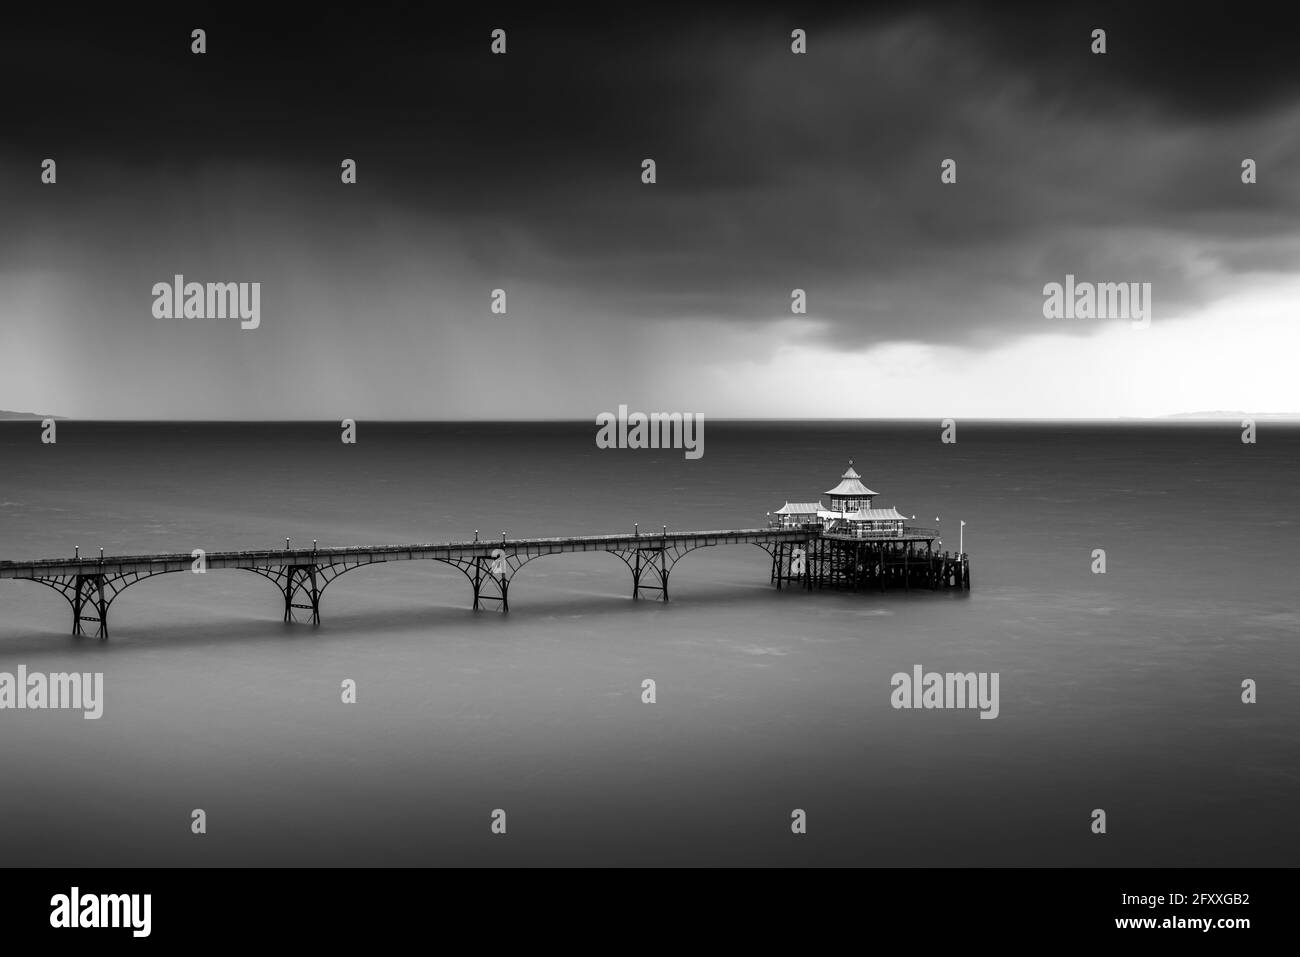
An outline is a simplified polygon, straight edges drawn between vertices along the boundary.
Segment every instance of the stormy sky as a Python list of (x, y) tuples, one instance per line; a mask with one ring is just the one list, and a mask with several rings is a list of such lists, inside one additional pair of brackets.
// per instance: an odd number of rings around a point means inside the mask
[[(0, 33), (0, 74), (7, 94), (0, 143), (0, 406), (89, 418), (589, 418), (618, 406), (723, 416), (1142, 416), (1201, 410), (1300, 411), (1293, 361), (1300, 343), (1300, 66), (1291, 25), (1244, 4), (859, 4), (810, 12), (805, 4), (649, 5), (604, 14), (479, 4), (454, 15), (425, 4), (376, 4), (271, 13), (258, 6), (183, 4), (20, 13)], [(261, 282), (261, 324), (155, 318), (151, 288), (179, 273), (192, 282)], [(1043, 287), (1070, 274), (1082, 281), (1151, 283), (1151, 323), (1043, 317)], [(807, 315), (791, 315), (791, 289), (807, 290)], [(506, 29), (507, 54), (490, 54), (492, 29)], [(206, 29), (207, 53), (191, 54), (191, 29)], [(357, 161), (357, 184), (340, 183), (342, 159)], [(1241, 183), (1242, 159), (1257, 161), (1258, 183)], [(790, 52), (793, 29), (807, 30), (807, 54)], [(940, 183), (941, 162), (957, 161), (957, 183)], [(41, 183), (43, 159), (57, 160), (57, 183)], [(1106, 54), (1090, 52), (1094, 28), (1106, 29)], [(657, 183), (641, 183), (644, 158), (656, 160)], [(495, 288), (507, 293), (506, 315), (489, 310)]]

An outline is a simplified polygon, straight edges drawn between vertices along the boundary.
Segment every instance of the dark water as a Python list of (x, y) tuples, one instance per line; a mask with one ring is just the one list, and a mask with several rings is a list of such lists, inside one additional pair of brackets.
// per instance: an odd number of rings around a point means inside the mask
[[(695, 551), (674, 570), (672, 603), (631, 602), (628, 570), (607, 554), (543, 558), (526, 566), (511, 586), (511, 614), (470, 611), (471, 587), (457, 571), (434, 563), (383, 564), (348, 573), (327, 591), (321, 627), (281, 624), (279, 597), (267, 581), (239, 570), (162, 576), (134, 586), (112, 605), (112, 641), (70, 638), (70, 609), (56, 593), (29, 582), (0, 581), (0, 671), (104, 671), (106, 705), (99, 722), (72, 712), (0, 711), (0, 859), (10, 864), (1016, 864), (1300, 864), (1300, 613), (1297, 609), (1300, 430), (1262, 425), (1258, 445), (1242, 445), (1236, 426), (961, 425), (957, 445), (941, 445), (937, 424), (708, 424), (704, 458), (687, 462), (679, 452), (597, 450), (592, 425), (361, 425), (358, 445), (342, 445), (336, 425), (64, 424), (50, 447), (34, 423), (0, 423), (0, 558), (46, 557), (102, 547), (113, 553), (280, 546), (285, 536), (329, 545), (535, 535), (658, 529), (753, 527), (786, 500), (815, 501), (853, 458), (882, 505), (940, 523), (949, 549), (964, 518), (974, 586), (970, 595), (777, 593), (767, 584), (768, 555), (747, 545)], [(935, 671), (999, 672), (1001, 717), (890, 708), (890, 676), (918, 664)], [(207, 811), (209, 833), (190, 834), (190, 809)], [(1108, 834), (1090, 834), (1091, 809), (1107, 810)], [(1258, 681), (1259, 704), (1240, 703), (1242, 679)], [(808, 834), (790, 834), (791, 809), (807, 811)], [(490, 834), (492, 809), (507, 810), (508, 834)], [(358, 703), (340, 703), (342, 679), (357, 680)], [(1093, 548), (1106, 549), (1108, 574), (1091, 573)], [(642, 679), (656, 679), (658, 703), (641, 703)]]

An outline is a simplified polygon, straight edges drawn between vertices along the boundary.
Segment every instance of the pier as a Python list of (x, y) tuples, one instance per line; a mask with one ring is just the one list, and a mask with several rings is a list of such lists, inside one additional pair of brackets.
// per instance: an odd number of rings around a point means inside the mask
[(250, 571), (273, 582), (283, 600), (283, 621), (289, 623), (300, 613), (314, 625), (320, 625), (322, 595), (331, 582), (352, 569), (384, 562), (429, 560), (447, 564), (462, 572), (473, 587), (473, 608), (509, 611), (509, 585), (527, 563), (548, 555), (600, 551), (616, 556), (632, 574), (632, 599), (649, 596), (668, 601), (670, 576), (677, 562), (697, 548), (737, 544), (758, 546), (771, 556), (770, 581), (778, 588), (797, 587), (809, 590), (970, 589), (969, 560), (963, 549), (955, 554), (937, 551), (938, 530), (912, 525), (895, 509), (871, 508), (874, 492), (862, 485), (851, 461), (839, 484), (829, 491), (831, 505), (787, 503), (769, 516), (767, 528), (702, 531), (643, 533), (637, 525), (630, 534), (479, 540), (433, 544), (292, 548), (287, 538), (283, 549), (114, 556), (82, 557), (76, 549), (72, 557), (0, 562), (0, 579), (35, 581), (60, 593), (71, 605), (74, 637), (93, 624), (97, 638), (108, 638), (108, 608), (121, 593), (139, 581), (163, 574), (231, 569)]
[[(321, 622), (321, 597), (331, 582), (352, 569), (383, 562), (429, 560), (445, 563), (461, 571), (473, 587), (473, 607), (509, 611), (509, 584), (524, 565), (542, 556), (597, 551), (615, 555), (632, 574), (632, 598), (651, 597), (667, 601), (672, 568), (687, 554), (698, 548), (737, 544), (758, 546), (772, 556), (771, 581), (779, 588), (970, 588), (967, 557), (933, 553), (934, 532), (919, 528), (917, 536), (875, 540), (837, 537), (811, 525), (794, 527), (658, 533), (509, 539), (438, 544), (208, 552), (202, 558), (204, 570), (243, 569), (273, 582), (283, 598), (283, 621), (295, 621), (298, 613), (315, 625)], [(120, 594), (136, 582), (162, 574), (195, 572), (198, 559), (191, 553), (60, 558), (0, 563), (0, 579), (32, 580), (59, 592), (71, 605), (74, 635), (84, 635), (86, 626), (93, 624), (97, 638), (107, 639), (109, 607)]]

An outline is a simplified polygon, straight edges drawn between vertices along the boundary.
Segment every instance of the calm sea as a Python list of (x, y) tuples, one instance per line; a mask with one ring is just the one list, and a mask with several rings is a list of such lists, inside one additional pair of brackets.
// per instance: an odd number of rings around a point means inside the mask
[[(1300, 541), (1300, 429), (1261, 423), (1257, 445), (1243, 445), (1237, 425), (960, 424), (956, 445), (940, 444), (938, 423), (707, 423), (704, 458), (688, 462), (680, 452), (597, 450), (594, 424), (360, 424), (357, 445), (343, 445), (336, 423), (279, 424), (65, 423), (47, 446), (36, 422), (0, 422), (0, 559), (86, 554), (280, 547), (286, 535), (301, 544), (397, 543), (631, 530), (754, 527), (784, 501), (824, 501), (850, 456), (881, 504), (940, 527), (950, 549), (965, 519), (971, 593), (778, 593), (768, 584), (769, 556), (751, 545), (697, 550), (674, 569), (671, 602), (631, 601), (629, 571), (608, 554), (550, 557), (528, 564), (511, 585), (511, 613), (472, 612), (470, 586), (457, 570), (431, 562), (393, 563), (348, 572), (325, 593), (322, 626), (284, 625), (275, 588), (247, 571), (164, 575), (133, 586), (111, 607), (112, 640), (70, 637), (70, 608), (56, 593), (29, 582), (0, 581), (0, 671), (103, 671), (106, 712), (98, 722), (71, 712), (0, 711), (0, 861), (44, 865), (538, 864), (1205, 865), (1300, 863)], [(927, 670), (1000, 673), (1000, 714), (892, 709), (890, 676), (919, 664)], [(192, 809), (205, 809), (209, 833), (191, 834)], [(793, 809), (807, 811), (807, 835), (790, 833)], [(1090, 833), (1094, 808), (1107, 811), (1107, 835)], [(1241, 703), (1243, 679), (1258, 682), (1258, 704)], [(490, 833), (492, 810), (506, 810), (507, 834)], [(357, 703), (340, 702), (341, 681), (356, 680)], [(657, 703), (641, 703), (644, 678), (657, 682)], [(1106, 575), (1091, 572), (1096, 548), (1106, 550)]]

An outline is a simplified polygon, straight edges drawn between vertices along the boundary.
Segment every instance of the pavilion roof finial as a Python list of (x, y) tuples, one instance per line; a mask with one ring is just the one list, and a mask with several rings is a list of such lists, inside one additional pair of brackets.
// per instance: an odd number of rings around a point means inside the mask
[(861, 477), (854, 468), (854, 461), (851, 457), (848, 461), (848, 467), (841, 477), (841, 481), (834, 489), (828, 490), (825, 494), (840, 498), (853, 498), (874, 496), (876, 493), (862, 484)]

